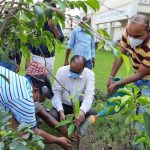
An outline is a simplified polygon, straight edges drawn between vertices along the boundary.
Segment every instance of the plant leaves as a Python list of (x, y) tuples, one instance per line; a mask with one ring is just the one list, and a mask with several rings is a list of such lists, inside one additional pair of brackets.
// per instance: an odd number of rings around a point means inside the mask
[(95, 0), (88, 0), (84, 2), (94, 10), (97, 11), (95, 10), (99, 10), (100, 6), (100, 5), (99, 1)]
[(126, 55), (122, 54), (121, 55), (121, 56), (125, 65), (127, 71), (127, 75), (128, 74), (131, 68), (131, 64), (130, 60)]
[(75, 125), (73, 124), (71, 124), (68, 129), (68, 136), (70, 136), (73, 132), (75, 128)]
[(80, 103), (79, 99), (76, 99), (74, 105), (75, 110), (74, 108), (75, 112), (75, 116), (76, 118), (79, 114), (80, 108)]
[(150, 138), (150, 116), (146, 111), (144, 114), (143, 112), (143, 116), (145, 127), (145, 131), (147, 136)]
[(68, 124), (72, 122), (69, 120), (65, 120), (60, 122), (59, 122), (55, 128), (57, 128)]

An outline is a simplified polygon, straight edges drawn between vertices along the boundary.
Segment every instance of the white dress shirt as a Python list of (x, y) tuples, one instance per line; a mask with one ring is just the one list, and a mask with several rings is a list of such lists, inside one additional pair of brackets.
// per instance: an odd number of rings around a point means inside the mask
[[(56, 74), (56, 79), (70, 92), (74, 103), (78, 98), (82, 103), (80, 109), (84, 111), (85, 113), (89, 111), (92, 105), (93, 100), (94, 98), (95, 80), (95, 75), (93, 71), (85, 67), (82, 73), (79, 77), (80, 78), (75, 79), (70, 76), (70, 66), (68, 65), (69, 66), (64, 66), (58, 69), (57, 73)], [(69, 93), (56, 81), (54, 81), (53, 90), (54, 96), (52, 99), (52, 105), (59, 111), (63, 110), (63, 108), (62, 104), (70, 105), (70, 106), (72, 105), (70, 100), (69, 97)]]

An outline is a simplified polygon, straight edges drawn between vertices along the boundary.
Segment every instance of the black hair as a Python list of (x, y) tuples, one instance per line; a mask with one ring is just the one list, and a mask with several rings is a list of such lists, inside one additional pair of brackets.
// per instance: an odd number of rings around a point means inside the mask
[(54, 94), (53, 95), (52, 88), (51, 84), (49, 80), (46, 76), (39, 75), (35, 75), (33, 76), (29, 75), (30, 78), (32, 82), (32, 86), (38, 88), (40, 92), (41, 95), (42, 93), (41, 89), (42, 91), (42, 87), (47, 86), (49, 90), (49, 92), (47, 98), (52, 98)]
[(70, 63), (70, 64), (77, 59), (82, 58), (84, 67), (85, 67), (86, 60), (85, 57), (79, 55), (75, 55), (71, 58)]
[(91, 21), (91, 18), (88, 16), (84, 16), (82, 19), (82, 21)]
[(149, 22), (149, 18), (146, 16), (142, 14), (138, 14), (132, 17), (131, 18), (131, 23), (135, 23), (140, 22), (138, 23), (143, 23), (147, 26), (145, 27), (148, 28), (150, 24)]
[(52, 2), (50, 1), (52, 0), (44, 0), (44, 2), (46, 2), (50, 4), (50, 6), (57, 8), (56, 7), (56, 3)]

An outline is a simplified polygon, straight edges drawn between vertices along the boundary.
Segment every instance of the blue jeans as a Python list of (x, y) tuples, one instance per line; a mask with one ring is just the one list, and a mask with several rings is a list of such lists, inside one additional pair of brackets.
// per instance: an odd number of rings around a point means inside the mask
[(93, 64), (92, 59), (88, 60), (87, 60), (85, 64), (85, 67), (92, 70)]
[(4, 67), (10, 70), (15, 72), (16, 66), (15, 65), (8, 62), (2, 61), (0, 61), (0, 66)]
[[(142, 80), (139, 80), (133, 83), (135, 84), (135, 85), (141, 89), (142, 94), (149, 96), (150, 96), (150, 80), (140, 79)], [(144, 89), (142, 89), (142, 86), (148, 86)]]

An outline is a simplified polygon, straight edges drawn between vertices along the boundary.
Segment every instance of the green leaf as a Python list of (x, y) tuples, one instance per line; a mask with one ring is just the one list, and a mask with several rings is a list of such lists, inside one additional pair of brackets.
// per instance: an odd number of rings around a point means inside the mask
[(21, 47), (23, 54), (26, 58), (30, 58), (30, 52), (27, 46), (23, 44), (21, 44)]
[(20, 32), (19, 37), (21, 41), (25, 44), (27, 41), (27, 37), (24, 33)]
[(40, 149), (44, 150), (45, 147), (43, 142), (44, 141), (40, 140), (36, 142), (37, 144), (40, 148)]
[(98, 48), (96, 49), (100, 50), (104, 48), (105, 42), (104, 40), (100, 41), (98, 44)]
[(107, 106), (106, 113), (107, 115), (111, 114), (112, 110), (113, 112), (115, 108), (115, 106), (109, 106), (108, 108)]
[(120, 92), (121, 92), (130, 96), (132, 96), (133, 95), (132, 90), (131, 92), (128, 88), (124, 87), (125, 88), (121, 88), (117, 91)]
[(32, 139), (32, 143), (33, 142), (44, 140), (43, 137), (35, 135), (34, 135)]
[(143, 112), (143, 116), (145, 127), (145, 131), (147, 136), (150, 138), (150, 116), (146, 111), (144, 114)]
[(131, 68), (131, 64), (130, 60), (126, 55), (122, 54), (121, 55), (121, 56), (125, 65), (127, 71), (127, 75), (128, 74)]
[(57, 126), (54, 128), (56, 128), (67, 125), (68, 124), (72, 122), (69, 120), (65, 120), (60, 122), (59, 122)]
[(82, 8), (85, 13), (87, 13), (87, 7), (84, 2), (79, 1), (79, 5), (81, 9)]
[(115, 107), (115, 112), (119, 112), (120, 110), (120, 106), (118, 105), (116, 106)]
[(130, 96), (128, 95), (126, 95), (121, 98), (121, 103), (125, 103), (126, 101), (130, 100)]
[(68, 136), (70, 136), (73, 132), (75, 128), (75, 125), (73, 124), (71, 124), (68, 129)]
[(10, 82), (8, 78), (2, 74), (0, 74), (1, 77), (5, 79), (3, 80), (7, 80), (5, 81), (9, 83), (7, 84), (10, 84)]
[(66, 120), (70, 120), (70, 122), (72, 122), (74, 117), (74, 115), (73, 114), (69, 114), (67, 115), (66, 116)]
[(99, 29), (97, 32), (101, 34), (99, 35), (101, 35), (107, 39), (110, 39), (110, 36), (107, 31), (103, 29)]
[(141, 103), (139, 104), (143, 106), (149, 104), (150, 104), (150, 97), (148, 96), (143, 95), (139, 97), (136, 99), (137, 104), (138, 103)]
[(67, 10), (66, 9), (66, 3), (64, 1), (58, 0), (57, 3), (58, 1), (59, 8), (63, 11)]
[(23, 145), (25, 144), (18, 141), (13, 141), (13, 142), (9, 144), (9, 149), (12, 150), (30, 150), (30, 148), (29, 148), (25, 145)]
[(79, 114), (80, 108), (80, 103), (79, 99), (76, 99), (74, 104), (75, 108), (75, 116), (76, 118)]
[(125, 121), (127, 117), (131, 115), (132, 111), (128, 109), (127, 108), (126, 112), (120, 114), (119, 119), (119, 126), (123, 128), (125, 127)]
[(95, 10), (99, 10), (100, 6), (100, 2), (97, 0), (88, 0), (84, 2), (94, 10), (97, 11)]
[(144, 143), (148, 140), (146, 136), (147, 135), (142, 135), (138, 136), (135, 140), (135, 143)]

